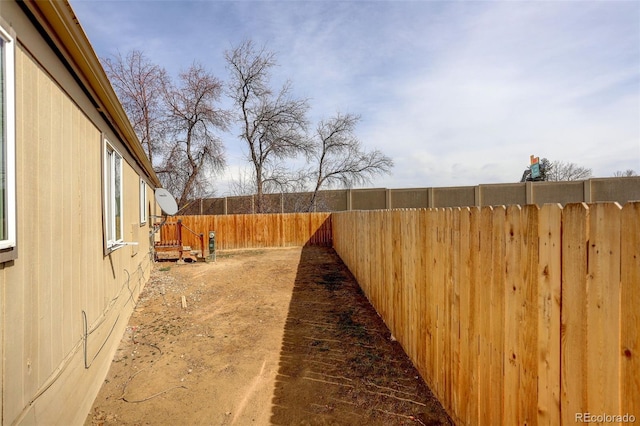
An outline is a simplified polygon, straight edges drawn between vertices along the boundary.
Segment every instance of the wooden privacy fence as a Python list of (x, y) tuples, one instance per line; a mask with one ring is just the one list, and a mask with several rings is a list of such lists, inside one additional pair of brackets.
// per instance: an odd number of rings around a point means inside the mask
[(363, 290), (457, 425), (492, 425), (575, 424), (577, 416), (632, 415), (640, 422), (640, 202), (620, 206), (616, 204), (571, 204), (562, 209), (559, 205), (405, 210), (356, 211), (336, 213), (332, 215), (334, 247), (358, 281)]
[(330, 246), (332, 242), (331, 219), (329, 213), (294, 213), (290, 214), (273, 214), (209, 216), (176, 216), (168, 218), (167, 222), (161, 227), (160, 236), (161, 241), (177, 240), (176, 224), (179, 219), (182, 223), (182, 244), (196, 249), (200, 247), (199, 234), (204, 234), (205, 251), (208, 251), (208, 241), (209, 231), (215, 231), (216, 243), (216, 248), (220, 250), (313, 245), (325, 245)]

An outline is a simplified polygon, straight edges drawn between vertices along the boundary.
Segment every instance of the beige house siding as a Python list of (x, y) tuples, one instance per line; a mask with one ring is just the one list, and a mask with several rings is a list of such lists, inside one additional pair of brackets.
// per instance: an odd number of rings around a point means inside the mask
[[(4, 22), (11, 25), (16, 34), (18, 46), (15, 52), (16, 90), (17, 259), (0, 264), (0, 350), (4, 361), (0, 365), (0, 398), (1, 424), (82, 424), (103, 381), (138, 296), (150, 274), (151, 262), (149, 238), (151, 218), (141, 226), (139, 201), (140, 177), (147, 181), (147, 205), (155, 205), (153, 194), (154, 178), (148, 176), (128, 148), (128, 143), (119, 138), (117, 127), (100, 113), (67, 69), (30, 24), (24, 11), (14, 3), (3, 1), (0, 10)], [(103, 220), (102, 163), (105, 136), (123, 156), (123, 194), (124, 240), (139, 245), (121, 247), (105, 257), (103, 249)]]

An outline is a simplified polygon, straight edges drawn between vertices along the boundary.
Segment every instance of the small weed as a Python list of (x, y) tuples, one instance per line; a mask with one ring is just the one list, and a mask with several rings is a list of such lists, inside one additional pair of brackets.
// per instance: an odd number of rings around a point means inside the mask
[(321, 352), (325, 352), (330, 350), (330, 348), (325, 344), (327, 343), (318, 340), (314, 340), (308, 345), (312, 347)]
[(232, 258), (236, 256), (248, 257), (262, 255), (267, 251), (263, 250), (249, 249), (251, 250), (239, 250), (219, 251), (215, 254), (217, 259), (227, 259)]
[(320, 284), (324, 285), (329, 291), (334, 291), (338, 289), (342, 284), (344, 280), (344, 276), (341, 273), (331, 272), (329, 273), (323, 274)]
[(348, 309), (350, 310), (343, 311), (338, 314), (338, 326), (341, 330), (345, 330), (351, 327), (356, 324), (353, 320), (352, 316), (354, 311), (352, 310), (354, 309)]
[(371, 358), (362, 355), (358, 355), (349, 359), (350, 365), (354, 372), (360, 377), (365, 377), (371, 375), (375, 370), (376, 365)]
[(377, 363), (381, 361), (383, 359), (382, 358), (379, 354), (369, 350), (364, 353), (364, 356), (368, 359), (372, 361), (373, 363)]
[(353, 320), (353, 316), (354, 310), (350, 308), (349, 310), (340, 312), (338, 315), (338, 328), (343, 335), (346, 335), (351, 337), (368, 341), (370, 336), (366, 329), (364, 325), (357, 322)]
[(161, 268), (160, 267), (159, 271), (164, 272), (170, 271), (171, 267), (170, 266), (166, 266)]

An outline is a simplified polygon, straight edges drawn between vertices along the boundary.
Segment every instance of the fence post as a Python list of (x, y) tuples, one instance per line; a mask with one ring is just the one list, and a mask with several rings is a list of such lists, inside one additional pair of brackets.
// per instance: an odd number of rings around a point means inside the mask
[(182, 262), (183, 254), (182, 232), (182, 221), (180, 218), (177, 222), (177, 235), (179, 247), (179, 257), (178, 262)]
[(525, 183), (525, 192), (526, 204), (534, 204), (533, 183), (534, 182), (528, 181), (526, 182)]
[(585, 203), (591, 203), (592, 201), (591, 180), (592, 179), (588, 179), (588, 180), (583, 181), (583, 198)]

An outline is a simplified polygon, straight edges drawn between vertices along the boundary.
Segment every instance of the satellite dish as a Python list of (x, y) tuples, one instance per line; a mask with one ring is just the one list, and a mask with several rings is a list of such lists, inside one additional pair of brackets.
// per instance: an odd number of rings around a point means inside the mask
[(162, 210), (166, 215), (174, 215), (178, 212), (178, 207), (175, 199), (166, 189), (162, 188), (157, 188), (155, 191), (155, 195), (156, 201)]

